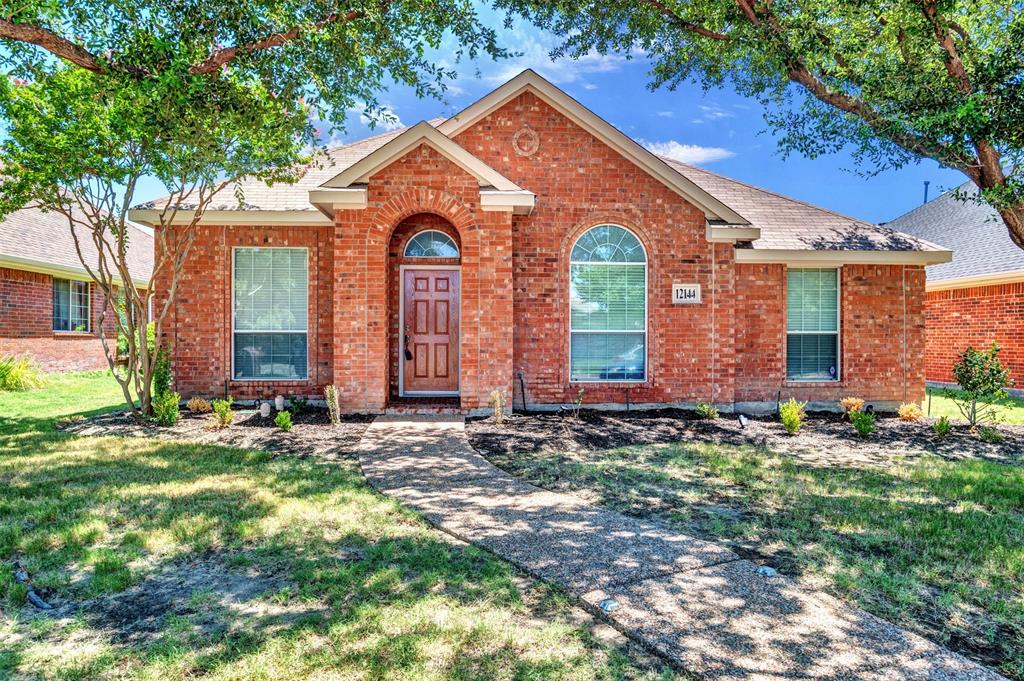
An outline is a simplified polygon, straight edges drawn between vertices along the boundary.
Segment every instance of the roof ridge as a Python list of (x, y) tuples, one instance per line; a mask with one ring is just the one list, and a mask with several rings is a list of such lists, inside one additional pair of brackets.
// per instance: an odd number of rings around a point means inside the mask
[(663, 156), (659, 156), (671, 166), (681, 166), (706, 173), (753, 190), (802, 205), (809, 208), (855, 222), (867, 226), (884, 228), (884, 226), (864, 220), (796, 198), (754, 185), (735, 178), (718, 173), (696, 165), (685, 163)]
[(339, 143), (332, 146), (326, 146), (325, 151), (329, 153), (338, 150), (371, 141), (391, 135), (398, 135), (413, 127), (421, 122), (426, 122), (436, 129), (438, 124), (433, 121), (443, 122), (448, 119), (445, 117), (434, 117), (424, 121), (420, 121), (413, 125), (406, 125), (400, 128), (380, 133), (348, 142), (344, 143)]
[(945, 197), (949, 197), (952, 193), (960, 190), (969, 185), (974, 185), (970, 179), (960, 184), (943, 192), (931, 199), (910, 209), (886, 222), (886, 224), (890, 224), (906, 217), (930, 206), (940, 199)]

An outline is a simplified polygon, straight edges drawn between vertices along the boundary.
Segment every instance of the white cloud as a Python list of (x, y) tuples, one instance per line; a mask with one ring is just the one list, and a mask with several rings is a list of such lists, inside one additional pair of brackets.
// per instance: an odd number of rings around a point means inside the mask
[(658, 142), (639, 140), (642, 145), (653, 153), (687, 164), (705, 164), (734, 157), (735, 153), (727, 149), (719, 147), (706, 147), (698, 145), (684, 144), (674, 140)]
[(372, 128), (374, 132), (389, 132), (406, 127), (390, 104), (382, 104), (379, 109), (372, 112), (367, 112), (367, 108), (365, 103), (360, 103), (348, 109), (349, 114), (354, 115), (358, 115), (359, 121), (362, 125), (368, 128)]
[(736, 115), (714, 104), (710, 105), (699, 105), (698, 108), (702, 112), (701, 117), (706, 120), (719, 120), (725, 118), (731, 118)]
[(659, 117), (668, 118), (674, 117), (674, 111), (658, 111), (655, 115)]
[(598, 89), (598, 86), (592, 83), (586, 83), (582, 86), (585, 90), (592, 91)]

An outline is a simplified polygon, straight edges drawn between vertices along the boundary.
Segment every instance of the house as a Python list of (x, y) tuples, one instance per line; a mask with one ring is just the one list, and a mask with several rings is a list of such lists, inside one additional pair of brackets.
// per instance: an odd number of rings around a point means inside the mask
[[(99, 337), (104, 296), (81, 263), (67, 219), (63, 214), (27, 207), (12, 213), (0, 223), (0, 356), (24, 356), (33, 358), (45, 372), (107, 369), (108, 365)], [(133, 226), (130, 238), (129, 265), (136, 286), (147, 287), (153, 266), (153, 236), (146, 231)], [(80, 241), (84, 256), (91, 262), (98, 261), (98, 254), (89, 234), (81, 234)], [(116, 334), (116, 322), (111, 312), (102, 321), (104, 334), (113, 344)]]
[(1001, 347), (1000, 357), (1018, 387), (1024, 387), (1024, 252), (1010, 239), (1005, 226), (994, 209), (978, 201), (976, 186), (968, 182), (893, 220), (888, 226), (950, 247), (954, 253), (952, 261), (927, 267), (925, 376), (930, 383), (949, 384), (953, 382), (951, 370), (959, 354), (969, 345), (980, 348), (996, 343)]
[[(377, 412), (432, 403), (485, 412), (496, 393), (514, 407), (557, 408), (579, 399), (593, 407), (684, 405), (710, 400), (728, 409), (773, 409), (780, 395), (830, 407), (844, 395), (861, 395), (883, 408), (923, 397), (924, 266), (950, 260), (949, 252), (933, 244), (654, 155), (532, 71), (525, 71), (452, 118), (427, 122), (332, 149), (294, 184), (269, 186), (243, 180), (241, 203), (228, 192), (205, 212), (168, 328), (176, 387), (184, 396), (230, 394), (237, 399), (260, 399), (276, 394), (319, 395), (324, 385), (335, 384), (345, 411)], [(166, 199), (137, 207), (131, 219), (155, 226)], [(178, 205), (177, 221), (191, 221), (195, 206)]]

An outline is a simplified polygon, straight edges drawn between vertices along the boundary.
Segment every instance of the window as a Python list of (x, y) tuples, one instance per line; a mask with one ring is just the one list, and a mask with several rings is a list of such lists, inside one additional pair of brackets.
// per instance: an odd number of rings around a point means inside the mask
[(308, 307), (307, 250), (300, 248), (237, 248), (234, 252), (233, 279), (233, 377), (238, 380), (305, 380), (308, 374), (307, 359), (307, 325)]
[(837, 269), (788, 269), (787, 274), (787, 381), (818, 381), (839, 380), (839, 278)]
[(88, 282), (59, 279), (53, 279), (53, 299), (52, 322), (54, 331), (73, 332), (90, 332), (90, 305), (89, 286)]
[(404, 257), (455, 258), (459, 256), (459, 251), (454, 241), (447, 235), (442, 232), (434, 230), (426, 230), (415, 235), (408, 243), (405, 249)]
[(638, 238), (626, 229), (613, 225), (600, 225), (585, 232), (576, 242), (570, 254), (570, 380), (575, 382), (598, 381), (642, 381), (646, 379), (647, 312), (646, 307), (646, 255)]

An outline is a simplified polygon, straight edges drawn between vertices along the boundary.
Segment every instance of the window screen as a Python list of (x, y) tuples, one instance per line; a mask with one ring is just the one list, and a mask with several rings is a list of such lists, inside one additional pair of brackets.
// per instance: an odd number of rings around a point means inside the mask
[(837, 269), (788, 269), (787, 274), (787, 380), (839, 380), (839, 277)]
[(242, 380), (303, 380), (307, 378), (308, 285), (306, 248), (238, 248), (234, 253), (233, 290), (233, 330), (234, 378)]

